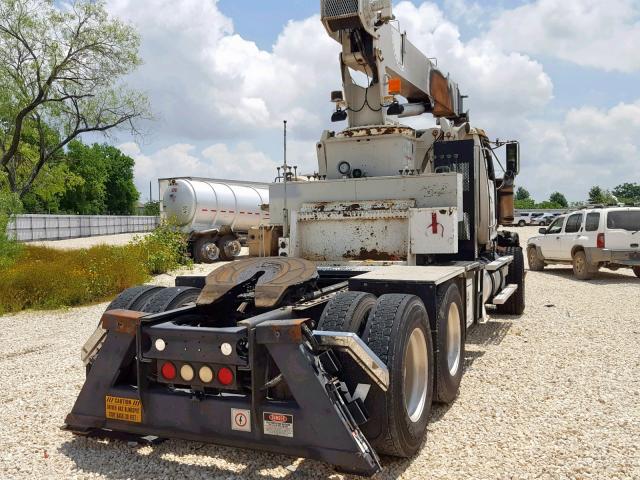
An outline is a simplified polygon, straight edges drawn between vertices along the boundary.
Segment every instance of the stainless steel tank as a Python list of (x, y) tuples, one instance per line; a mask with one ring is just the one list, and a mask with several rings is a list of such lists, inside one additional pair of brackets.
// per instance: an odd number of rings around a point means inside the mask
[(173, 220), (186, 231), (200, 231), (212, 229), (227, 225), (234, 231), (246, 232), (251, 227), (269, 220), (269, 211), (262, 211), (261, 205), (269, 203), (269, 192), (267, 188), (261, 188), (249, 185), (239, 185), (216, 180), (176, 179), (169, 181), (163, 197), (163, 213), (165, 218)]

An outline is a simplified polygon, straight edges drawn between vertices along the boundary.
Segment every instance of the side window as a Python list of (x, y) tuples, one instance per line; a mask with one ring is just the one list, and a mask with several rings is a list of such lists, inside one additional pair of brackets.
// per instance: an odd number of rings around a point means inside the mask
[(565, 217), (561, 217), (557, 219), (549, 226), (547, 230), (547, 234), (556, 234), (561, 232), (563, 224)]
[(565, 233), (575, 233), (579, 231), (581, 227), (582, 223), (583, 214), (581, 213), (572, 215), (568, 218), (567, 223), (565, 229)]
[(599, 227), (600, 221), (600, 213), (597, 212), (587, 213), (585, 231), (590, 232), (597, 231)]

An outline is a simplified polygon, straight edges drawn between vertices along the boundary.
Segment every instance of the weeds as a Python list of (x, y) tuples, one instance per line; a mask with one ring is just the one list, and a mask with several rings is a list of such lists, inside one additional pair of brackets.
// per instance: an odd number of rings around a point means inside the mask
[(15, 312), (27, 309), (51, 309), (74, 306), (107, 300), (129, 287), (143, 283), (152, 275), (162, 273), (190, 263), (186, 253), (186, 237), (164, 224), (154, 232), (125, 246), (98, 246), (90, 249), (65, 251), (33, 246), (23, 246), (12, 261), (0, 266), (0, 314)]

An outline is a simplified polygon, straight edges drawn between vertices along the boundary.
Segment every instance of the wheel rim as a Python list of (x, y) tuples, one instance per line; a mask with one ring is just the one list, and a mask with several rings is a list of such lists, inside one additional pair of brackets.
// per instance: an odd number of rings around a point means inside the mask
[(529, 260), (529, 264), (532, 264), (536, 262), (537, 256), (534, 250), (532, 249), (530, 249), (528, 253)]
[(420, 419), (423, 413), (425, 406), (427, 394), (428, 378), (428, 355), (425, 337), (421, 329), (417, 328), (411, 333), (404, 356), (404, 394), (405, 408), (410, 420), (414, 423)]
[(206, 258), (211, 261), (215, 261), (218, 260), (220, 252), (219, 248), (212, 242), (208, 243), (207, 243), (202, 247), (202, 251), (205, 257)]
[(584, 267), (584, 262), (580, 255), (575, 258), (576, 269), (578, 272), (582, 272)]
[(239, 241), (235, 240), (231, 241), (229, 241), (225, 244), (224, 248), (226, 255), (230, 257), (234, 257), (238, 256), (241, 252), (242, 247)]
[(459, 368), (460, 362), (461, 340), (460, 314), (457, 304), (452, 302), (450, 305), (449, 310), (447, 324), (447, 362), (450, 374), (455, 376)]

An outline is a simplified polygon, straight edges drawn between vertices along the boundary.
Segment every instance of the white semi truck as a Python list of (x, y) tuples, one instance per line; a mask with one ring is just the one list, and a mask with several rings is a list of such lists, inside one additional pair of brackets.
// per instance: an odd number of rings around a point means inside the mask
[[(280, 181), (269, 186), (270, 224), (282, 228), (279, 257), (240, 259), (215, 270), (207, 277), (179, 277), (174, 288), (133, 287), (116, 298), (82, 351), (89, 374), (65, 425), (74, 433), (97, 436), (171, 437), (251, 448), (322, 460), (350, 473), (372, 475), (382, 469), (380, 454), (411, 458), (422, 446), (433, 402), (454, 402), (464, 373), (466, 332), (500, 314), (521, 315), (525, 307), (525, 277), (523, 256), (517, 235), (497, 229), (513, 222), (513, 184), (520, 167), (518, 143), (508, 142), (503, 172), (494, 150), (506, 144), (491, 141), (484, 131), (470, 124), (457, 85), (441, 72), (396, 26), (390, 0), (321, 0), (321, 18), (329, 35), (341, 45), (342, 90), (331, 94), (336, 106), (332, 121), (349, 121), (346, 129), (325, 131), (317, 145), (318, 171), (312, 181), (296, 181), (285, 174)], [(439, 124), (421, 131), (402, 124), (402, 117), (432, 114)], [(369, 81), (359, 86), (352, 79), (353, 70), (365, 75)]]
[(189, 235), (189, 246), (193, 259), (198, 263), (211, 263), (221, 260), (225, 261), (232, 260), (241, 253), (240, 235), (246, 235), (251, 227), (269, 223), (269, 213), (267, 208), (269, 200), (268, 184), (254, 182), (188, 177), (159, 179), (161, 217), (175, 224)]

